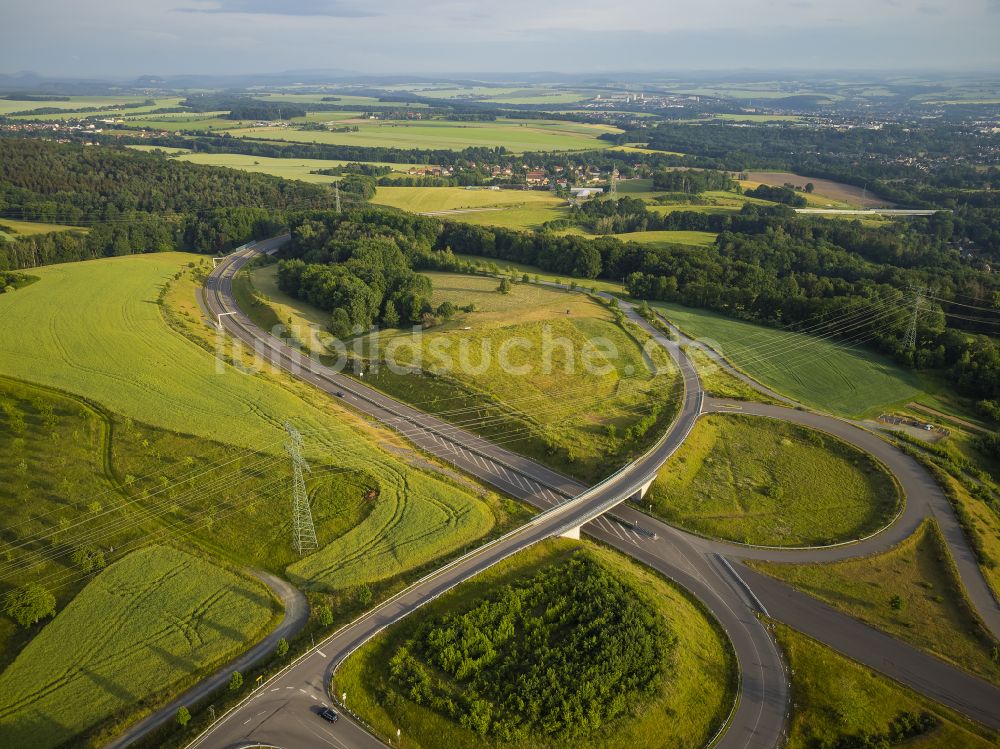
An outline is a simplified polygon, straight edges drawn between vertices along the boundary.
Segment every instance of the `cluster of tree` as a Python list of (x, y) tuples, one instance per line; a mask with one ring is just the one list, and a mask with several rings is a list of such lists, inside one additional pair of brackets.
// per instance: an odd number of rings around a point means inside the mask
[(0, 271), (0, 293), (10, 293), (17, 289), (27, 285), (37, 279), (37, 278), (23, 274), (6, 271)]
[(430, 280), (413, 269), (414, 258), (406, 238), (392, 231), (370, 232), (353, 220), (333, 223), (307, 219), (293, 228), (291, 244), (282, 251), (287, 258), (278, 264), (278, 283), (281, 290), (331, 313), (330, 331), (339, 338), (347, 338), (378, 323), (390, 328), (406, 323), (419, 325), (424, 314), (432, 311), (429, 302), (432, 292)]
[(694, 194), (715, 190), (731, 191), (736, 189), (737, 183), (725, 172), (714, 170), (704, 170), (696, 171), (684, 169), (658, 171), (653, 176), (653, 187), (657, 190)]
[(392, 173), (393, 169), (389, 166), (378, 164), (368, 164), (355, 162), (336, 167), (316, 169), (310, 172), (316, 174), (332, 176), (341, 176), (351, 174), (358, 174), (370, 177), (378, 178)]
[(5, 100), (20, 101), (70, 101), (70, 97), (66, 96), (49, 94), (37, 94), (21, 92), (13, 92), (0, 97)]
[(397, 692), (456, 721), (481, 736), (504, 743), (528, 743), (533, 739), (570, 741), (591, 736), (623, 716), (661, 687), (675, 638), (641, 592), (588, 556), (579, 554), (566, 563), (548, 568), (523, 581), (504, 586), (465, 614), (447, 614), (424, 623), (391, 659), (389, 681)]
[(405, 177), (384, 177), (378, 180), (378, 186), (411, 187), (439, 187), (462, 186), (461, 180), (457, 177), (419, 176), (409, 176)]
[(307, 109), (300, 105), (287, 102), (278, 102), (254, 100), (233, 106), (228, 113), (224, 115), (224, 119), (237, 120), (269, 120), (290, 119), (298, 117), (306, 117)]
[(757, 187), (747, 190), (744, 194), (749, 197), (766, 200), (783, 204), (793, 207), (801, 207), (805, 206), (807, 202), (804, 196), (797, 193), (795, 189), (785, 186), (774, 186), (762, 184)]

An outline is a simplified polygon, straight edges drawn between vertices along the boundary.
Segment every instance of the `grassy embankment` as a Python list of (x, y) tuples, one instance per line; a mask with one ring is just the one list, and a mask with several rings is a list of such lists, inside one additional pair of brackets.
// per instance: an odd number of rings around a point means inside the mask
[(936, 726), (900, 745), (917, 749), (984, 749), (998, 745), (998, 738), (995, 733), (973, 723), (956, 713), (839, 654), (823, 645), (780, 624), (775, 624), (775, 634), (785, 654), (791, 673), (792, 709), (788, 733), (787, 749), (812, 749), (817, 746), (837, 746), (837, 740), (855, 740), (861, 735), (886, 734), (892, 721), (903, 712), (915, 717), (926, 711), (936, 719)]
[(956, 571), (936, 525), (926, 520), (915, 534), (888, 552), (866, 558), (825, 564), (792, 565), (767, 562), (752, 562), (755, 568), (784, 581), (871, 625), (994, 683), (1000, 683), (1000, 659), (995, 657), (998, 645), (975, 614), (965, 595)]
[[(505, 584), (518, 584), (555, 565), (564, 564), (575, 553), (584, 553), (629, 586), (662, 616), (675, 639), (658, 690), (640, 703), (625, 693), (626, 713), (622, 718), (568, 744), (583, 749), (626, 746), (647, 747), (704, 745), (730, 710), (735, 682), (735, 665), (723, 633), (696, 601), (664, 578), (612, 551), (587, 542), (553, 539), (526, 550), (462, 585), (376, 637), (348, 659), (335, 675), (334, 692), (348, 692), (350, 705), (383, 736), (392, 736), (400, 726), (408, 747), (481, 747), (485, 739), (427, 706), (418, 705), (395, 689), (388, 678), (390, 659), (424, 622), (449, 614), (459, 615), (483, 603)], [(567, 746), (535, 734), (529, 739), (512, 746), (548, 747)], [(574, 685), (561, 682), (553, 688), (573, 690)], [(499, 659), (511, 648), (509, 644), (498, 652)]]
[(653, 513), (669, 522), (709, 536), (758, 545), (781, 546), (820, 545), (859, 538), (884, 526), (896, 512), (903, 498), (892, 478), (878, 463), (859, 450), (827, 434), (767, 418), (714, 413), (702, 418), (642, 500), (651, 505)]

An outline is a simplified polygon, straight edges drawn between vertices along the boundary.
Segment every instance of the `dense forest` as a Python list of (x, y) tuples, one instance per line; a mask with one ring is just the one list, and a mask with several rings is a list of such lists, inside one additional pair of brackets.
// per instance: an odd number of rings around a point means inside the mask
[(503, 586), (470, 610), (426, 621), (391, 658), (389, 683), (408, 699), (443, 714), (481, 736), (503, 742), (529, 741), (534, 736), (569, 740), (591, 736), (641, 706), (644, 699), (654, 694), (668, 675), (669, 654), (675, 640), (665, 621), (635, 588), (591, 558), (580, 553), (566, 563), (544, 569), (527, 580)]
[(222, 250), (275, 231), (281, 226), (280, 212), (287, 209), (325, 208), (334, 204), (329, 188), (264, 175), (185, 163), (131, 150), (54, 143), (46, 140), (0, 138), (0, 217), (89, 227), (89, 231), (29, 236), (0, 244), (0, 269), (13, 269), (103, 256), (176, 249)]

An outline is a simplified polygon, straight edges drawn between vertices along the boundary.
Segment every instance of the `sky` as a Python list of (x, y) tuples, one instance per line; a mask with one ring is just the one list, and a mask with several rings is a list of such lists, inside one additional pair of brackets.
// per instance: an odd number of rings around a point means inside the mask
[(1000, 0), (641, 0), (618, 2), (586, 0), (103, 0), (0, 0), (0, 74), (27, 70), (55, 77), (273, 73), (291, 70), (346, 70), (369, 74), (557, 71), (576, 72), (719, 70), (843, 70), (1000, 71)]

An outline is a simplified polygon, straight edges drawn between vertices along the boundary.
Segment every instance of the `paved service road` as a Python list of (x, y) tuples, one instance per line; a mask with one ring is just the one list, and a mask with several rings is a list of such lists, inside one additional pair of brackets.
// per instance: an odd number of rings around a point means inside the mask
[[(232, 276), (258, 252), (280, 246), (281, 238), (239, 250), (222, 261), (207, 283), (205, 308), (234, 338), (255, 348), (278, 366), (329, 393), (344, 392), (344, 401), (401, 432), (421, 448), (495, 486), (539, 506), (544, 511), (522, 527), (446, 565), (339, 631), (263, 686), (191, 745), (199, 747), (237, 747), (259, 742), (294, 749), (317, 746), (374, 747), (383, 745), (346, 716), (332, 727), (314, 714), (330, 699), (326, 688), (336, 664), (371, 636), (457, 584), (526, 546), (584, 523), (583, 531), (628, 553), (684, 586), (703, 602), (726, 629), (741, 667), (741, 699), (719, 745), (729, 748), (774, 747), (780, 744), (788, 705), (788, 681), (779, 652), (755, 612), (763, 609), (847, 654), (981, 720), (1000, 714), (992, 687), (930, 656), (912, 659), (913, 650), (900, 643), (871, 658), (885, 636), (842, 615), (833, 618), (825, 605), (780, 583), (754, 574), (736, 561), (741, 558), (772, 558), (791, 561), (842, 558), (882, 550), (909, 533), (930, 512), (940, 521), (957, 560), (969, 545), (949, 532), (950, 506), (939, 504), (930, 477), (915, 463), (870, 433), (842, 420), (799, 410), (741, 402), (705, 401), (697, 376), (680, 347), (637, 317), (634, 309), (624, 304), (624, 311), (666, 347), (680, 367), (687, 387), (681, 410), (671, 429), (648, 453), (618, 473), (589, 489), (562, 475), (333, 372), (257, 328), (236, 306), (232, 296)], [(710, 411), (734, 410), (793, 421), (828, 431), (872, 452), (892, 470), (912, 498), (892, 527), (864, 542), (831, 549), (784, 551), (755, 549), (693, 536), (655, 520), (620, 502), (636, 493), (686, 437), (703, 407)], [(974, 592), (976, 578), (985, 585), (972, 560), (973, 570), (960, 563), (964, 583)], [(844, 637), (851, 629), (843, 620), (865, 629), (864, 637)], [(974, 596), (973, 601), (988, 621), (991, 617), (989, 606)]]

